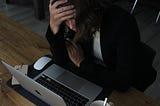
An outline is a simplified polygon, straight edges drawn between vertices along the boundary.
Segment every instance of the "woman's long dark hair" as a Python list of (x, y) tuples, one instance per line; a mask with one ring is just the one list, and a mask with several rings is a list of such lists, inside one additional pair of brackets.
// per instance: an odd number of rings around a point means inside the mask
[(106, 0), (70, 0), (71, 4), (72, 2), (74, 6), (75, 4), (76, 12), (76, 22), (77, 32), (74, 38), (75, 41), (87, 40), (92, 38), (93, 33), (100, 28), (101, 21), (102, 15), (104, 10), (110, 6), (110, 2)]

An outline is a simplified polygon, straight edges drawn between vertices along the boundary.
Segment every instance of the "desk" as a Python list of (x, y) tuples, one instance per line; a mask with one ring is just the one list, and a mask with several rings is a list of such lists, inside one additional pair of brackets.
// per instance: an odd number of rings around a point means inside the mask
[[(48, 43), (47, 42), (43, 37), (39, 36), (35, 33), (28, 29), (18, 24), (7, 17), (1, 14), (0, 15), (0, 58), (4, 60), (13, 66), (17, 64), (30, 64), (40, 57), (46, 54), (50, 54), (49, 47)], [(160, 106), (157, 102), (154, 101), (150, 98), (146, 96), (142, 93), (133, 88), (131, 88), (128, 92), (124, 93), (120, 93), (116, 91), (115, 91), (110, 95), (109, 100), (115, 103), (115, 106)], [(2, 64), (0, 64), (0, 79), (1, 77), (3, 81), (2, 84), (2, 91), (0, 91), (0, 104), (4, 105), (5, 106), (14, 106), (18, 105), (19, 106), (24, 105), (29, 106), (33, 106), (35, 105), (17, 93), (6, 85), (6, 81), (11, 77), (10, 73), (8, 72)]]
[[(37, 34), (26, 28), (21, 25), (18, 24), (7, 17), (1, 14), (0, 15), (0, 58), (4, 60), (13, 66), (17, 64), (30, 64), (40, 57), (46, 54), (50, 54), (49, 47), (49, 45), (45, 39)], [(15, 105), (24, 106), (22, 105), (31, 106), (34, 105), (31, 103), (23, 97), (15, 92), (15, 91), (9, 88), (5, 83), (10, 77), (11, 76), (9, 72), (1, 65), (0, 66), (0, 79), (1, 77), (3, 82), (2, 86), (3, 92), (0, 92), (0, 101), (0, 105), (5, 106), (14, 106), (13, 103), (14, 101)], [(1, 104), (2, 102), (4, 105)]]

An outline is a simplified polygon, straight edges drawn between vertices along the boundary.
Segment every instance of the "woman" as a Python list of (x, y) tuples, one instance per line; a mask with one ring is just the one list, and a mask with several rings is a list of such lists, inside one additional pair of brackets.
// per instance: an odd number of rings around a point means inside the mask
[(137, 26), (136, 21), (130, 14), (119, 7), (110, 4), (106, 2), (95, 0), (69, 0), (68, 2), (63, 0), (58, 0), (52, 4), (51, 1), (49, 6), (50, 14), (50, 24), (46, 33), (46, 37), (51, 47), (51, 50), (56, 63), (63, 66), (67, 64), (68, 62), (72, 62), (75, 66), (77, 70), (72, 70), (72, 72), (81, 76), (102, 86), (110, 93), (114, 88), (120, 91), (125, 91), (131, 86), (133, 86), (142, 91), (143, 91), (155, 80), (156, 74), (155, 70), (152, 67), (152, 62), (147, 59), (143, 56), (149, 56), (143, 54), (142, 50), (143, 46), (140, 41), (140, 37), (139, 30)]

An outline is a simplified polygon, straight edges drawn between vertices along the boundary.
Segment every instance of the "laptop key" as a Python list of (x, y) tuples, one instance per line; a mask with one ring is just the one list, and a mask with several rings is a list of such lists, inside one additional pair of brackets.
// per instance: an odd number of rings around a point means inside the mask
[(89, 99), (82, 96), (76, 92), (70, 89), (56, 81), (52, 79), (45, 75), (44, 75), (40, 77), (35, 81), (41, 84), (43, 86), (47, 88), (57, 94), (63, 98), (66, 103), (67, 106), (85, 106), (85, 105), (89, 100)]

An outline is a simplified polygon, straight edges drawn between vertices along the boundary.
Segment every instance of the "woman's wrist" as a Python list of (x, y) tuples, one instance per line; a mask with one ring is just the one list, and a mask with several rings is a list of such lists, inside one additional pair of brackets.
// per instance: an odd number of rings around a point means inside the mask
[(85, 58), (82, 58), (81, 60), (77, 62), (76, 66), (79, 68), (81, 63)]
[(50, 22), (50, 26), (53, 33), (54, 34), (58, 33), (59, 29), (59, 26), (54, 25), (51, 23)]

